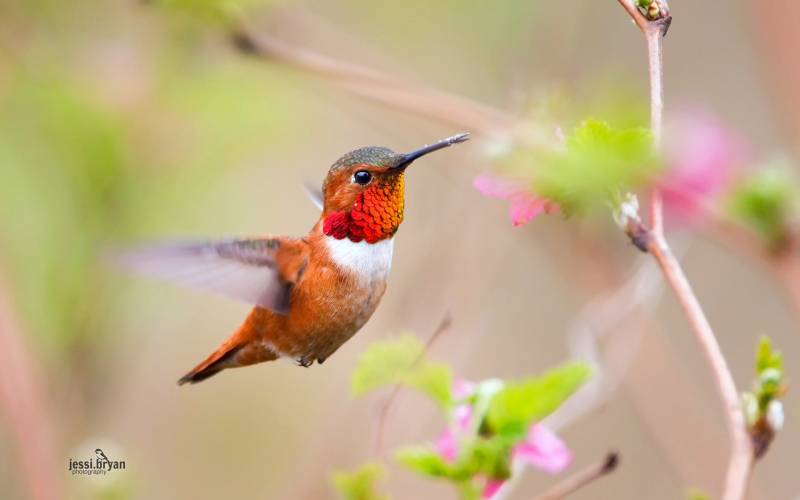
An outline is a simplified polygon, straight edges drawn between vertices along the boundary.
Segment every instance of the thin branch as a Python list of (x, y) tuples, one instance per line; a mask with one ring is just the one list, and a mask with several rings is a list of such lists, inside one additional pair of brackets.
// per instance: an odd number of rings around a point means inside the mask
[(627, 11), (629, 15), (640, 30), (644, 33), (648, 30), (649, 22), (634, 4), (632, 0), (618, 0), (619, 4)]
[(267, 35), (253, 35), (245, 28), (239, 28), (231, 34), (232, 43), (242, 53), (267, 61), (279, 62), (295, 69), (337, 85), (356, 95), (402, 111), (418, 115), (484, 135), (495, 135), (511, 132), (517, 125), (517, 120), (506, 113), (459, 96), (403, 82), (375, 70), (320, 54), (288, 43)]
[[(382, 451), (385, 426), (390, 410), (403, 387), (402, 384), (396, 384), (379, 411), (376, 430), (375, 445), (375, 454), (380, 455)], [(438, 338), (450, 328), (452, 324), (452, 318), (450, 313), (446, 312), (439, 324), (426, 342), (423, 350), (413, 364), (415, 365), (420, 362), (429, 351)]]
[(615, 452), (610, 452), (602, 462), (589, 466), (552, 487), (544, 493), (536, 497), (535, 500), (557, 500), (565, 498), (601, 478), (613, 472), (617, 467), (619, 463), (619, 455)]
[[(663, 108), (664, 104), (663, 93), (663, 38), (665, 30), (660, 27), (651, 27), (649, 22), (647, 27), (644, 31), (648, 48), (648, 59), (650, 83), (651, 121), (651, 131), (653, 135), (654, 146), (657, 150), (661, 148), (663, 133)], [(663, 203), (660, 191), (656, 188), (651, 191), (651, 224), (653, 232), (657, 234), (663, 234)]]
[[(657, 262), (682, 307), (713, 374), (719, 395), (722, 400), (731, 443), (731, 456), (729, 461), (723, 499), (728, 500), (738, 500), (743, 498), (746, 492), (753, 458), (753, 452), (739, 398), (739, 393), (715, 335), (695, 294), (678, 261), (672, 253), (663, 233), (663, 206), (660, 193), (655, 189), (651, 201), (651, 219), (653, 227), (648, 233), (647, 249)], [(663, 123), (663, 99), (662, 40), (672, 20), (668, 10), (659, 8), (662, 0), (653, 0), (657, 13), (664, 13), (663, 17), (648, 20), (630, 0), (618, 0), (644, 34), (647, 41), (651, 90), (651, 116), (652, 130), (656, 147), (660, 147)]]
[(709, 323), (682, 269), (664, 240), (656, 237), (649, 248), (650, 252), (657, 261), (691, 324), (692, 329), (714, 376), (716, 386), (724, 405), (724, 411), (731, 441), (731, 453), (725, 485), (724, 500), (737, 500), (743, 498), (746, 492), (752, 460), (752, 448), (747, 433), (746, 425), (739, 398), (739, 393), (720, 347)]

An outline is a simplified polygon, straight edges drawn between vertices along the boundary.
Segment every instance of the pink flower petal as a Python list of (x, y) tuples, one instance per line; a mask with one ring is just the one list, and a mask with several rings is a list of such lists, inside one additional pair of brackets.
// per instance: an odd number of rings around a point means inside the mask
[(453, 384), (452, 392), (455, 399), (464, 399), (469, 397), (473, 395), (476, 389), (477, 385), (473, 382), (460, 378), (455, 380)]
[(473, 412), (473, 406), (467, 404), (457, 406), (454, 412), (455, 421), (458, 429), (461, 431), (464, 431), (469, 429)]
[(543, 212), (548, 214), (558, 210), (558, 206), (555, 202), (538, 197), (529, 191), (524, 183), (502, 178), (491, 174), (481, 174), (473, 180), (473, 186), (482, 194), (487, 197), (507, 199), (510, 203), (509, 210), (509, 216), (514, 226), (522, 226)]
[(493, 499), (505, 483), (505, 480), (488, 479), (483, 490), (482, 495), (482, 499)]
[(438, 439), (435, 444), (435, 447), (439, 455), (446, 461), (452, 463), (457, 459), (458, 453), (458, 443), (454, 432), (450, 429), (446, 429)]
[(530, 429), (526, 440), (514, 447), (512, 454), (512, 462), (518, 460), (551, 474), (556, 474), (568, 467), (572, 460), (572, 454), (563, 442), (551, 431), (540, 424), (534, 424)]
[(662, 190), (665, 204), (668, 209), (683, 219), (695, 219), (698, 214), (703, 211), (703, 205), (711, 202), (727, 188), (737, 167), (744, 163), (743, 157), (745, 148), (741, 140), (724, 128), (712, 117), (702, 114), (695, 113), (677, 116), (668, 126), (665, 138), (665, 151), (668, 169), (659, 183)]
[(526, 193), (520, 193), (510, 198), (509, 215), (513, 225), (519, 227), (529, 222), (538, 215), (544, 212), (545, 201), (535, 197)]
[(482, 174), (473, 179), (473, 187), (486, 197), (507, 199), (525, 189), (521, 184), (513, 181), (501, 178), (491, 174)]

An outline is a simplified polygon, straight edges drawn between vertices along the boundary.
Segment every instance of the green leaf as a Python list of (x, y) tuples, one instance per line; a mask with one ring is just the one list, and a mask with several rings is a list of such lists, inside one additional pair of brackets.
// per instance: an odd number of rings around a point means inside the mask
[(361, 357), (352, 377), (352, 390), (357, 397), (382, 386), (395, 383), (410, 370), (423, 354), (424, 346), (414, 337), (410, 335), (404, 335), (398, 339), (373, 343)]
[(759, 417), (764, 415), (771, 401), (780, 396), (784, 377), (782, 356), (780, 352), (773, 349), (770, 339), (764, 335), (760, 340), (756, 353), (756, 369), (757, 377), (755, 385), (755, 392), (753, 395), (758, 404)]
[(748, 428), (754, 426), (761, 417), (763, 410), (760, 405), (759, 400), (756, 394), (747, 391), (742, 393), (741, 400), (741, 406), (746, 419), (746, 421)]
[(447, 407), (451, 401), (451, 392), (453, 384), (453, 378), (451, 369), (446, 365), (441, 363), (425, 362), (421, 366), (414, 370), (409, 370), (402, 378), (403, 383), (424, 393), (430, 397), (442, 407)]
[(403, 465), (412, 470), (427, 476), (457, 480), (464, 480), (472, 477), (471, 475), (459, 473), (459, 470), (453, 465), (444, 460), (441, 456), (429, 447), (418, 447), (410, 447), (399, 450), (395, 455), (396, 460)]
[(479, 488), (471, 481), (463, 481), (456, 484), (459, 494), (459, 498), (462, 500), (479, 500), (481, 497), (481, 492)]
[(495, 479), (508, 479), (511, 475), (511, 461), (512, 449), (517, 440), (505, 435), (496, 435), (491, 437), (479, 437), (468, 446), (464, 453), (463, 468), (470, 472), (471, 476), (480, 475)]
[(532, 150), (517, 149), (506, 159), (507, 167), (513, 175), (530, 180), (532, 190), (536, 195), (558, 202), (566, 214), (582, 213), (605, 205), (615, 193), (632, 191), (648, 182), (660, 166), (653, 149), (651, 132), (644, 128), (613, 129), (607, 122), (590, 119), (585, 121), (568, 136), (563, 150)]
[(562, 366), (549, 372), (543, 376), (514, 383), (508, 383), (491, 401), (487, 416), (487, 422), (490, 430), (494, 433), (520, 436), (524, 434), (532, 423), (542, 419), (553, 411), (576, 390), (590, 376), (590, 370), (585, 364), (574, 363)]
[(412, 335), (406, 335), (397, 339), (373, 343), (362, 356), (353, 374), (351, 386), (354, 395), (360, 396), (372, 390), (391, 384), (403, 384), (423, 392), (443, 407), (450, 406), (453, 374), (447, 365), (431, 362), (424, 357), (425, 346)]
[(800, 198), (800, 192), (789, 168), (783, 167), (765, 169), (750, 178), (736, 189), (730, 201), (730, 211), (734, 217), (740, 220), (761, 236), (772, 247), (779, 248), (786, 243), (789, 237), (789, 222)]
[(775, 369), (779, 371), (783, 369), (782, 354), (778, 351), (774, 351), (772, 347), (771, 340), (766, 336), (762, 336), (760, 339), (756, 356), (756, 370), (759, 374), (770, 368)]
[(389, 496), (380, 494), (376, 492), (376, 483), (385, 477), (386, 471), (382, 465), (374, 463), (368, 463), (353, 472), (339, 472), (334, 475), (334, 484), (336, 489), (344, 500), (388, 500)]
[(459, 486), (477, 477), (481, 477), (497, 479), (508, 479), (511, 475), (511, 451), (515, 441), (505, 436), (496, 435), (488, 438), (479, 436), (462, 443), (457, 461), (453, 463), (448, 462), (435, 450), (428, 446), (404, 448), (396, 453), (397, 461), (411, 470), (430, 477), (444, 479), (454, 482)]

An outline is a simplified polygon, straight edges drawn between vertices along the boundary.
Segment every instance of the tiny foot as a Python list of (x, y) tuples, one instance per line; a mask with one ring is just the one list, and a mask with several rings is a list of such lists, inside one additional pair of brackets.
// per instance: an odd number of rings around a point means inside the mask
[(306, 368), (311, 366), (314, 362), (314, 358), (310, 356), (306, 356), (296, 359), (296, 362), (298, 366), (306, 367)]

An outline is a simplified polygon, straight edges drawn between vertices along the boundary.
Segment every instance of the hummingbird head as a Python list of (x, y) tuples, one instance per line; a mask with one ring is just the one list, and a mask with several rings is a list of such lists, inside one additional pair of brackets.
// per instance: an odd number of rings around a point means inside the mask
[(417, 159), (429, 153), (468, 140), (468, 134), (464, 133), (440, 141), (408, 153), (396, 153), (384, 147), (366, 147), (349, 152), (332, 165), (323, 185), (324, 204), (323, 213), (323, 232), (338, 239), (348, 238), (355, 242), (365, 240), (370, 244), (393, 236), (403, 219), (404, 201), (404, 177), (407, 167)]

